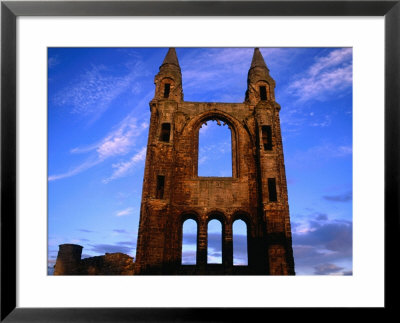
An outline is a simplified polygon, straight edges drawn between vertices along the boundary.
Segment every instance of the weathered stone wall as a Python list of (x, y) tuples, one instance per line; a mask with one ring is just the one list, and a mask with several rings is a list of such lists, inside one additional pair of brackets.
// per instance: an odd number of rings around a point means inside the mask
[(134, 275), (134, 265), (133, 258), (125, 254), (121, 253), (107, 253), (102, 256), (98, 256), (87, 258), (82, 259), (80, 263), (80, 275)]
[(134, 275), (134, 262), (132, 257), (122, 253), (107, 253), (104, 255), (81, 259), (82, 246), (71, 244), (59, 245), (59, 251), (56, 262), (54, 275)]
[[(185, 102), (183, 96), (181, 74), (175, 51), (170, 49), (155, 79), (156, 89), (154, 98), (150, 103), (151, 115), (143, 188), (136, 260), (136, 274), (278, 274), (294, 274), (294, 269), (288, 201), (279, 115), (280, 106), (275, 101), (274, 92), (275, 84), (259, 51), (255, 51), (248, 77), (248, 87), (244, 103)], [(230, 128), (232, 135), (232, 177), (198, 177), (198, 151), (199, 129), (207, 120), (219, 120)], [(233, 266), (232, 225), (236, 219), (245, 220), (248, 230), (248, 267), (239, 269)], [(197, 221), (198, 229), (196, 266), (181, 266), (182, 251), (182, 223), (189, 218)], [(222, 225), (222, 249), (223, 265), (207, 265), (207, 223), (213, 219), (219, 219)], [(271, 149), (264, 149), (262, 126), (271, 127)], [(176, 95), (164, 98), (162, 88), (170, 79)], [(273, 179), (276, 184), (276, 201), (270, 198), (268, 179)], [(171, 131), (167, 140), (161, 136), (163, 124), (169, 124)], [(160, 175), (163, 179), (163, 197), (158, 196)], [(261, 98), (260, 87), (264, 88), (267, 97)]]

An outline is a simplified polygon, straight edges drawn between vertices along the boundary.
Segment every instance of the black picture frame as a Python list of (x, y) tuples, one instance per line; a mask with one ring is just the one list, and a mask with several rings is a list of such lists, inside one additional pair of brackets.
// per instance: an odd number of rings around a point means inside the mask
[[(288, 309), (200, 308), (22, 308), (16, 307), (16, 184), (16, 134), (16, 20), (18, 16), (384, 16), (385, 22), (385, 184), (385, 305), (384, 309), (376, 308), (377, 317), (396, 307), (396, 290), (399, 274), (396, 270), (395, 259), (398, 254), (399, 220), (399, 173), (400, 153), (399, 140), (400, 74), (400, 1), (380, 1), (85, 1), (70, 1), (2, 1), (1, 6), (1, 322), (142, 322), (237, 321), (244, 316), (250, 317), (248, 321), (256, 320), (256, 317), (266, 315), (265, 310), (273, 310), (284, 319)], [(331, 308), (329, 315), (335, 315)]]

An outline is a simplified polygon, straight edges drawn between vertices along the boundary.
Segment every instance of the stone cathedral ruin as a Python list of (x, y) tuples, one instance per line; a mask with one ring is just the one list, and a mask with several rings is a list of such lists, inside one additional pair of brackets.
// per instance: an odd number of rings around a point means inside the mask
[[(125, 273), (139, 275), (291, 275), (295, 275), (285, 169), (279, 116), (280, 106), (275, 100), (275, 82), (269, 74), (269, 70), (259, 49), (255, 48), (247, 80), (247, 87), (244, 103), (186, 102), (183, 98), (182, 75), (175, 49), (170, 48), (155, 78), (155, 94), (150, 103), (151, 116), (144, 176), (136, 257), (134, 267)], [(232, 177), (203, 177), (198, 175), (199, 128), (210, 119), (227, 125), (231, 131), (232, 163)], [(222, 228), (222, 264), (207, 264), (207, 231), (209, 220), (219, 220)], [(245, 267), (233, 265), (233, 242), (232, 227), (236, 220), (244, 221), (247, 228), (247, 249), (248, 263)], [(197, 223), (196, 264), (182, 265), (182, 248), (183, 224), (189, 218)], [(80, 259), (81, 249), (74, 253), (74, 248), (68, 245), (69, 252), (59, 252), (55, 268), (55, 274), (74, 274), (66, 270), (56, 270), (67, 267), (73, 259), (72, 269), (82, 266), (74, 273), (88, 274), (88, 270)], [(97, 273), (106, 272), (100, 268)]]

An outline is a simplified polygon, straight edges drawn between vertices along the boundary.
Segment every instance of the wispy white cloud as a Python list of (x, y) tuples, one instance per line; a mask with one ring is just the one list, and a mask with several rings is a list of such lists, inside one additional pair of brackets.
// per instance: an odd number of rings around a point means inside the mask
[(133, 207), (130, 207), (126, 208), (126, 209), (115, 212), (115, 215), (118, 217), (125, 216), (129, 215), (133, 213), (134, 209)]
[(337, 49), (322, 57), (318, 57), (313, 65), (309, 68), (305, 74), (296, 77), (289, 86), (288, 89), (289, 93), (298, 98), (299, 102), (305, 102), (311, 100), (316, 100), (323, 101), (329, 98), (333, 95), (337, 95), (351, 88), (352, 84), (352, 48), (343, 48), (341, 49)]
[(108, 71), (106, 67), (101, 65), (92, 67), (84, 72), (79, 77), (74, 84), (67, 86), (54, 95), (53, 102), (59, 106), (69, 106), (71, 113), (88, 116), (95, 120), (110, 107), (111, 102), (122, 93), (130, 88), (136, 91), (137, 85), (134, 81), (141, 73), (141, 63), (137, 62), (133, 68), (125, 75), (115, 75)]
[(88, 160), (77, 166), (64, 173), (61, 174), (51, 175), (48, 177), (48, 181), (53, 181), (62, 179), (70, 177), (78, 174), (100, 163), (103, 160), (97, 159), (95, 160)]
[(148, 122), (143, 122), (138, 125), (136, 119), (130, 116), (126, 118), (118, 128), (103, 139), (96, 149), (100, 159), (107, 158), (111, 156), (120, 155), (126, 154), (134, 143), (134, 139), (141, 135), (148, 127)]
[[(49, 176), (48, 180), (52, 181), (70, 177), (78, 174), (112, 157), (124, 155), (128, 153), (136, 144), (136, 140), (148, 127), (148, 122), (143, 122), (139, 123), (132, 115), (128, 115), (116, 128), (99, 141), (93, 144), (83, 147), (76, 147), (69, 152), (74, 153), (88, 153), (95, 151), (86, 161), (65, 173)], [(117, 176), (119, 172), (115, 175)]]
[(139, 163), (145, 160), (146, 154), (146, 147), (143, 147), (140, 151), (133, 155), (131, 159), (127, 161), (114, 164), (111, 166), (115, 169), (111, 176), (103, 180), (103, 183), (108, 183), (113, 180), (126, 176), (132, 171), (134, 166), (135, 166)]
[(98, 142), (87, 146), (81, 147), (76, 147), (70, 150), (71, 153), (86, 153), (95, 150), (97, 153), (99, 159), (104, 159), (113, 156), (118, 155), (122, 155), (126, 154), (135, 143), (135, 139), (142, 134), (144, 130), (148, 129), (148, 122), (143, 122), (139, 123), (136, 118), (129, 114), (117, 127)]
[(335, 67), (339, 66), (344, 63), (346, 64), (351, 63), (352, 59), (352, 48), (341, 48), (343, 49), (338, 49), (331, 52), (326, 56), (318, 58), (315, 63), (311, 67), (309, 70), (309, 75), (318, 75), (322, 71), (327, 69), (331, 67)]
[(313, 104), (321, 104), (321, 102), (328, 102), (340, 98), (344, 98), (351, 94), (352, 88), (352, 48), (340, 48), (338, 49), (323, 50), (322, 53), (315, 57), (307, 56), (306, 64), (311, 58), (310, 66), (302, 68), (302, 73), (294, 74), (285, 86), (281, 95), (281, 99), (283, 96), (283, 107), (281, 111), (281, 125), (285, 128), (284, 139), (298, 135), (306, 127), (318, 127), (323, 128), (328, 127), (338, 120), (335, 115), (339, 110), (344, 108), (351, 111), (351, 102), (346, 101), (346, 106), (338, 105), (333, 108), (331, 104), (327, 104), (326, 109), (320, 110), (316, 108)]

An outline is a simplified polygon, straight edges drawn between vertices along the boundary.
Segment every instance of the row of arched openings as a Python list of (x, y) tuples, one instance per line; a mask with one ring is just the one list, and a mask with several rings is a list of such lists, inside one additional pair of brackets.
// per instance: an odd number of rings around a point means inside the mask
[[(222, 264), (222, 225), (220, 221), (216, 219), (214, 219), (208, 222), (207, 233), (207, 264)], [(233, 265), (237, 265), (248, 266), (247, 233), (247, 224), (242, 220), (239, 219), (234, 222), (232, 227), (233, 241)], [(197, 241), (197, 223), (193, 219), (189, 219), (183, 222), (182, 251), (182, 265), (196, 265)]]

